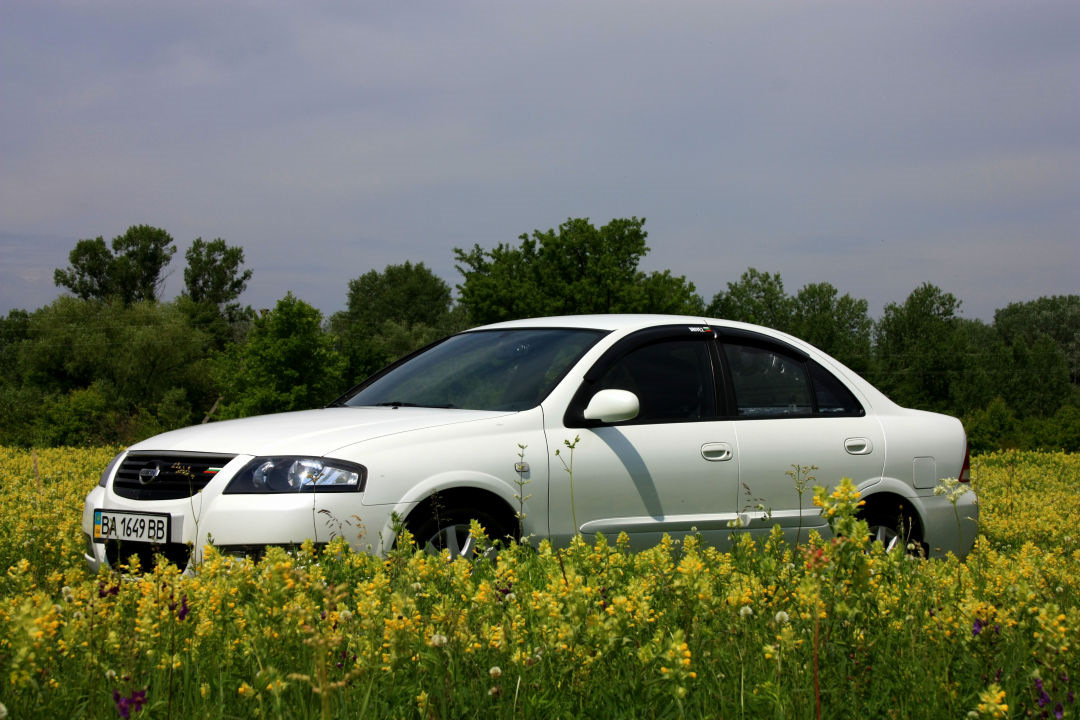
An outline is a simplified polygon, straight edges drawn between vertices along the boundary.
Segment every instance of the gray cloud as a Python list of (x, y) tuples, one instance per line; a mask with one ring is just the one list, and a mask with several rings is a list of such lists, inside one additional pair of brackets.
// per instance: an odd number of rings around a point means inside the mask
[[(1075, 293), (1076, 237), (1080, 222), (1080, 6), (1070, 2), (798, 3), (615, 2), (491, 3), (145, 3), (111, 0), (97, 4), (5, 2), (0, 19), (0, 310), (44, 305), (58, 294), (50, 279), (78, 238), (119, 235), (130, 224), (151, 223), (172, 232), (182, 250), (197, 236), (243, 245), (254, 276), (244, 301), (266, 308), (290, 290), (329, 313), (344, 305), (347, 280), (389, 263), (422, 260), (453, 284), (453, 246), (491, 245), (577, 217), (645, 216), (653, 250), (645, 266), (688, 275), (707, 299), (750, 266), (782, 273), (789, 290), (821, 280), (870, 301), (873, 313), (928, 280), (961, 297), (968, 315), (989, 319), (995, 307), (1041, 295)], [(168, 288), (175, 293), (182, 274), (178, 258)]]

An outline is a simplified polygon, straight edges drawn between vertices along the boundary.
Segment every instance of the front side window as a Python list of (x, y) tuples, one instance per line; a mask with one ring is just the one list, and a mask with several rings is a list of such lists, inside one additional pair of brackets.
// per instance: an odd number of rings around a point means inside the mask
[(634, 423), (704, 420), (716, 415), (716, 400), (713, 368), (708, 343), (698, 340), (675, 339), (652, 343), (633, 350), (612, 364), (596, 383), (595, 390), (618, 389), (630, 391), (638, 397), (640, 409)]
[(366, 382), (342, 404), (350, 406), (409, 406), (518, 411), (534, 407), (542, 401), (575, 362), (604, 335), (605, 331), (576, 329), (507, 329), (469, 332), (450, 337)]

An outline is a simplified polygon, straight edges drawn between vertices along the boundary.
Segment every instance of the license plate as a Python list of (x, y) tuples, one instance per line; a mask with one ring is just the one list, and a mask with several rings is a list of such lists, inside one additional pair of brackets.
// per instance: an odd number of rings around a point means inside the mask
[(99, 544), (109, 540), (145, 542), (164, 544), (170, 540), (170, 515), (164, 514), (135, 512), (131, 511), (96, 509), (94, 514), (93, 540)]

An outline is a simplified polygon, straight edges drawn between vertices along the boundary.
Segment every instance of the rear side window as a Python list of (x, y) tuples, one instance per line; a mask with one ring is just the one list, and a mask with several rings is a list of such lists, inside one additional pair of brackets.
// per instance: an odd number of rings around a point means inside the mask
[(817, 405), (817, 410), (820, 415), (843, 416), (862, 416), (865, 412), (861, 405), (849, 389), (827, 370), (812, 360), (809, 364)]
[(834, 376), (814, 361), (800, 358), (773, 347), (728, 342), (723, 345), (730, 376), (736, 415), (745, 418), (764, 418), (863, 415), (863, 409), (848, 389)]
[(811, 386), (804, 364), (799, 360), (772, 349), (748, 345), (725, 344), (724, 348), (730, 372), (737, 414), (742, 417), (766, 417), (805, 416), (813, 413), (813, 406)]

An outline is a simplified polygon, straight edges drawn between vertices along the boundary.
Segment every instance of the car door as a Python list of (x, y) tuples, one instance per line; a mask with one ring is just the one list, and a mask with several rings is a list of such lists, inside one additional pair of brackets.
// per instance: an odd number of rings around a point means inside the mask
[(727, 410), (733, 418), (739, 456), (741, 508), (750, 508), (750, 522), (743, 528), (756, 533), (767, 532), (775, 523), (781, 526), (790, 540), (806, 540), (809, 527), (824, 524), (813, 504), (813, 485), (835, 486), (846, 476), (857, 484), (881, 477), (885, 456), (884, 434), (876, 417), (867, 414), (853, 393), (825, 367), (795, 349), (761, 336), (745, 334), (723, 338), (721, 343), (727, 393), (731, 403)]
[[(635, 549), (652, 546), (666, 533), (681, 535), (696, 529), (711, 542), (723, 544), (730, 535), (738, 492), (739, 465), (733, 421), (720, 419), (716, 369), (719, 363), (714, 334), (709, 328), (682, 326), (651, 328), (623, 339), (609, 350), (588, 373), (563, 418), (556, 418), (548, 428), (549, 444), (560, 452), (551, 469), (549, 527), (554, 540), (564, 541), (578, 531), (588, 536), (600, 532), (613, 539), (621, 532), (627, 532)], [(633, 419), (609, 423), (586, 421), (582, 412), (598, 391), (611, 389), (629, 391), (638, 399), (639, 411)]]

